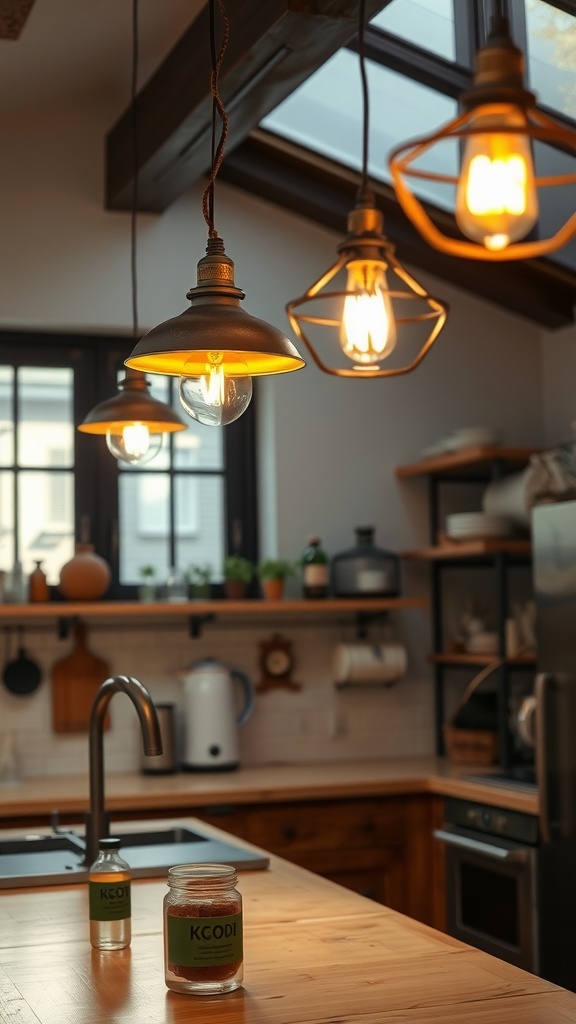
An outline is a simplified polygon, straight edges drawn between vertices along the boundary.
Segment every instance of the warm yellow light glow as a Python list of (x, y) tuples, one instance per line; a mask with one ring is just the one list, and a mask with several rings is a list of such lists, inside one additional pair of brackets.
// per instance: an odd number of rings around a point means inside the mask
[(147, 453), (150, 446), (150, 435), (148, 427), (139, 421), (124, 427), (122, 431), (123, 440), (125, 449), (128, 454), (134, 457), (139, 457), (143, 456)]
[(487, 114), (477, 116), (473, 127), (495, 129), (489, 132), (481, 132), (468, 138), (465, 146), (456, 198), (456, 219), (459, 227), (466, 236), (493, 251), (504, 250), (510, 243), (525, 238), (538, 219), (538, 208), (533, 163), (529, 139), (524, 135), (505, 131), (507, 127), (521, 127), (524, 123), (522, 112), (516, 108), (500, 105)]
[(352, 293), (345, 297), (340, 334), (340, 343), (345, 355), (358, 365), (367, 366), (377, 363), (391, 353), (396, 343), (396, 328), (385, 273), (385, 265), (381, 262), (373, 260), (351, 260), (347, 266), (347, 291)]
[(209, 352), (203, 375), (190, 377), (184, 376), (180, 378), (179, 393), (181, 403), (188, 414), (204, 424), (214, 426), (225, 426), (237, 419), (249, 405), (252, 395), (252, 379), (247, 370), (246, 364), (236, 362), (236, 370), (240, 371), (240, 376), (230, 374), (222, 352)]
[(132, 465), (139, 465), (151, 461), (159, 451), (162, 443), (162, 433), (151, 433), (149, 428), (144, 422), (136, 421), (132, 423), (118, 424), (107, 431), (106, 436), (107, 447), (117, 460)]

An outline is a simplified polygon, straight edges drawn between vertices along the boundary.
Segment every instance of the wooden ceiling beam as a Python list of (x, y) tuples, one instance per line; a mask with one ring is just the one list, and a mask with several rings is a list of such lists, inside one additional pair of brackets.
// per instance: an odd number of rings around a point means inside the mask
[[(401, 210), (391, 186), (371, 180), (379, 209), (383, 212), (385, 234), (394, 244), (399, 259), (463, 289), (552, 330), (573, 324), (576, 301), (576, 275), (550, 260), (512, 261), (506, 264), (493, 264), (451, 257), (432, 249), (422, 238)], [(347, 213), (353, 208), (360, 179), (356, 172), (267, 132), (257, 130), (225, 159), (219, 177), (335, 231), (345, 237)], [(454, 230), (454, 218), (430, 206), (427, 210), (443, 230)], [(326, 268), (331, 260), (327, 252)]]
[[(138, 93), (133, 114), (129, 108), (106, 136), (106, 205), (108, 209), (131, 209), (135, 166), (133, 136), (135, 122), (137, 139), (138, 209), (150, 212), (161, 212), (210, 167), (212, 100), (210, 89), (211, 62), (209, 10), (206, 5), (158, 69)], [(220, 77), (220, 94), (230, 119), (227, 153), (234, 149), (262, 119), (330, 57), (353, 37), (357, 30), (358, 0), (235, 0), (227, 5), (230, 28), (229, 42)], [(392, 0), (366, 0), (366, 14), (370, 19)]]

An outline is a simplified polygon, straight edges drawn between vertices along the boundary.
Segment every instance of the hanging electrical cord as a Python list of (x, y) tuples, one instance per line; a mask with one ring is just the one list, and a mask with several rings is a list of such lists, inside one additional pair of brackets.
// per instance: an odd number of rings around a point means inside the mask
[[(107, 448), (119, 462), (131, 465), (141, 465), (151, 461), (160, 450), (164, 433), (185, 430), (186, 426), (170, 406), (149, 395), (150, 383), (142, 372), (128, 368), (118, 385), (119, 393), (97, 405), (77, 429), (82, 432), (106, 436)], [(131, 134), (133, 169), (130, 226), (130, 266), (132, 335), (135, 342), (139, 337), (137, 251), (137, 214), (139, 202), (139, 163), (137, 109), (136, 101), (139, 59), (139, 33), (138, 0), (132, 0), (131, 19), (131, 36), (132, 52), (130, 90), (131, 114)]]

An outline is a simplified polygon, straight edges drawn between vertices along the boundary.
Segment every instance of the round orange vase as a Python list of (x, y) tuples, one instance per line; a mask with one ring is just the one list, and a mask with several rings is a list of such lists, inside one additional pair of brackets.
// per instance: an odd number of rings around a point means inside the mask
[(77, 544), (75, 556), (62, 567), (60, 574), (59, 589), (63, 596), (70, 600), (94, 600), (103, 596), (108, 589), (111, 581), (111, 571), (107, 562), (95, 553), (91, 544)]

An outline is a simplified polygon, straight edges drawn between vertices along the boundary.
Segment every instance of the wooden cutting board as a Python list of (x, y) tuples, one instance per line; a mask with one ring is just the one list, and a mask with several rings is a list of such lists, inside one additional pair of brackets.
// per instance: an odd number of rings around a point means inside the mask
[[(84, 623), (79, 622), (74, 625), (74, 645), (69, 654), (53, 664), (52, 671), (52, 696), (53, 728), (56, 733), (88, 732), (90, 714), (94, 698), (100, 686), (110, 675), (110, 668), (107, 662), (91, 652), (86, 645), (87, 629)], [(105, 724), (105, 729), (109, 727), (108, 715)]]

